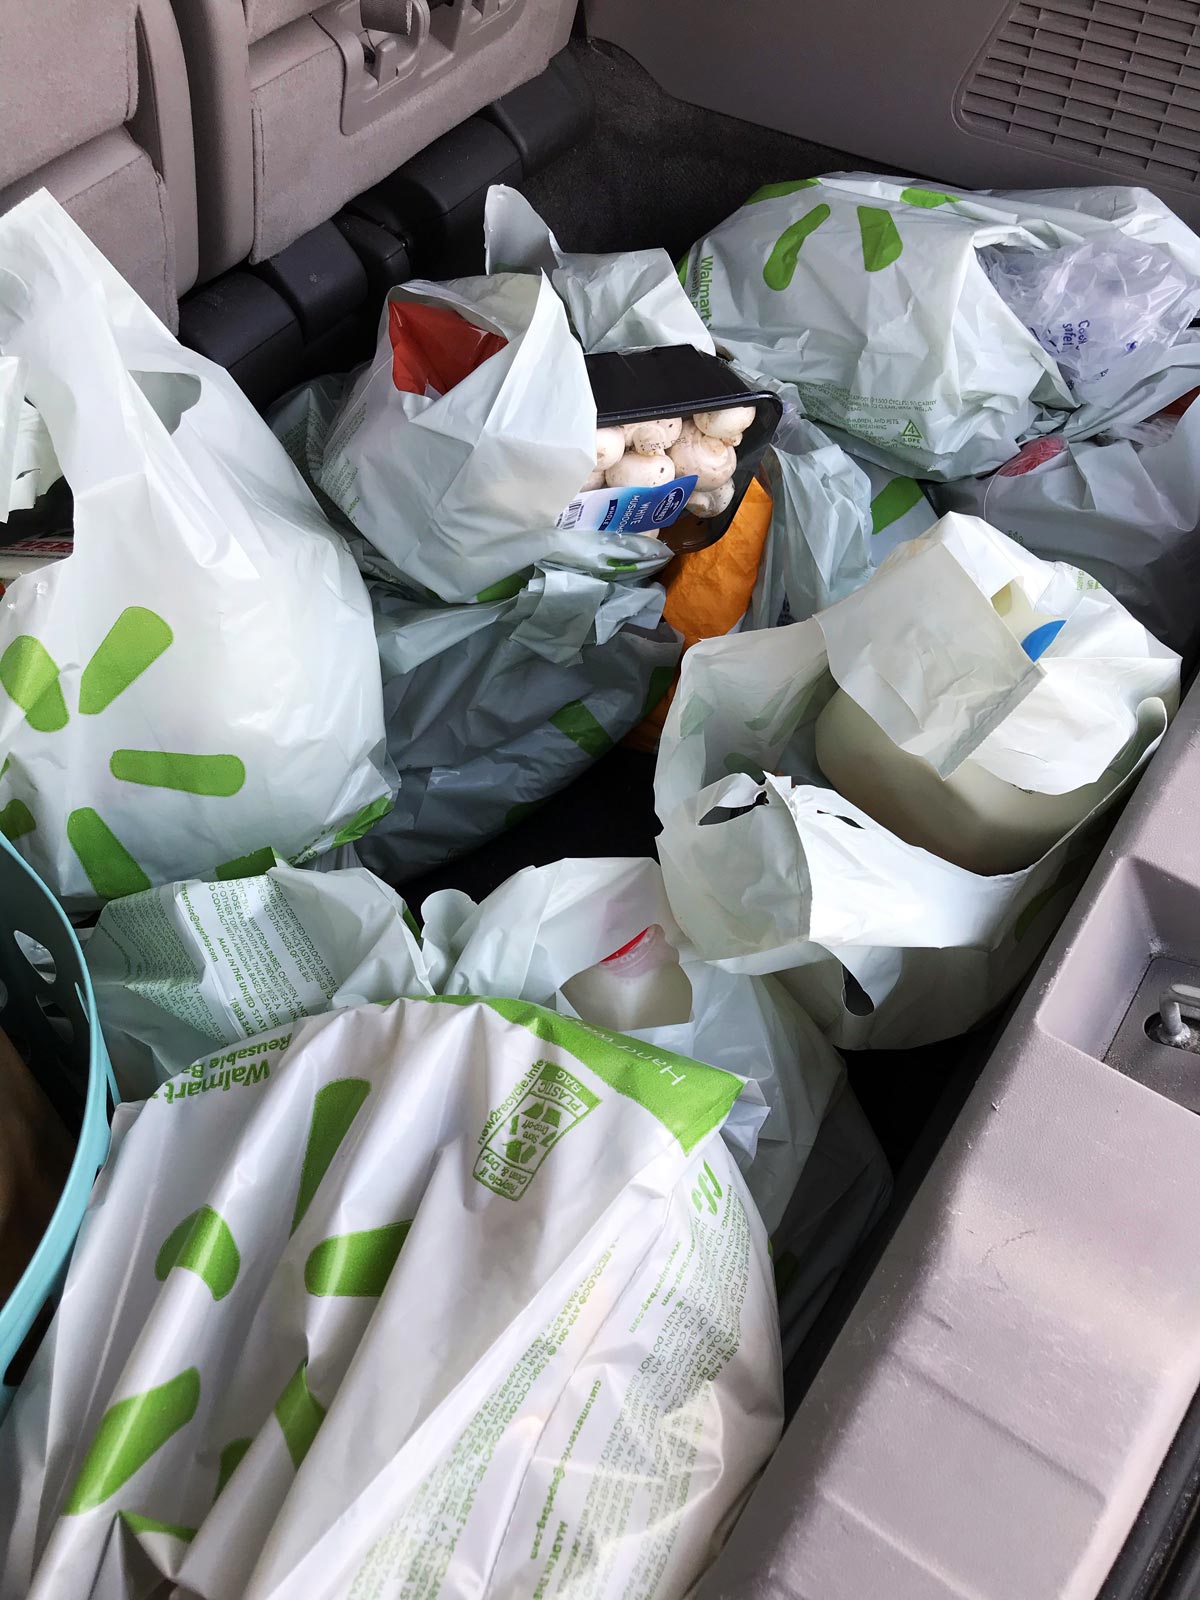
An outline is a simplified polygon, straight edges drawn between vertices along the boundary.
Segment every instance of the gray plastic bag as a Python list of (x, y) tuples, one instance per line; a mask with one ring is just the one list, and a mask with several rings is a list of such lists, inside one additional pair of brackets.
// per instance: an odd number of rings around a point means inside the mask
[(562, 569), (541, 569), (511, 597), (464, 606), (424, 605), (383, 584), (371, 585), (382, 666), (388, 749), (401, 775), (400, 795), (361, 859), (394, 883), (492, 838), (583, 772), (634, 727), (671, 683), (682, 646), (678, 636), (662, 619), (662, 586), (614, 583)]

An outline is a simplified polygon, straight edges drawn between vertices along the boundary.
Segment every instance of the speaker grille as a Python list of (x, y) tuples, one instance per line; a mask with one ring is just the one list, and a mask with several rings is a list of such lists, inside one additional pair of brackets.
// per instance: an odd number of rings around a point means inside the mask
[(1200, 189), (1200, 0), (1018, 0), (981, 58), (959, 88), (955, 108), (960, 125), (972, 132), (1062, 157), (1102, 164), (1103, 168), (1147, 180), (1158, 178)]

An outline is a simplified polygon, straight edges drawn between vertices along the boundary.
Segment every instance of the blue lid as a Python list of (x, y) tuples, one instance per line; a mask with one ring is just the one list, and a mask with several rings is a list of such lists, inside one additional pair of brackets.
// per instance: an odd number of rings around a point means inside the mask
[(1021, 642), (1023, 648), (1032, 661), (1037, 661), (1054, 640), (1065, 624), (1065, 619), (1058, 619), (1041, 625), (1029, 633)]

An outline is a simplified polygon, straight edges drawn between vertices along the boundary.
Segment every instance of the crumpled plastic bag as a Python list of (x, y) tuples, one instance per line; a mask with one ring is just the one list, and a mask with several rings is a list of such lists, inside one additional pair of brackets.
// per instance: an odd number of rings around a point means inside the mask
[(769, 533), (745, 626), (756, 629), (804, 619), (854, 591), (898, 544), (929, 530), (938, 517), (919, 481), (851, 453), (845, 446), (855, 443), (847, 434), (821, 428), (806, 417), (796, 386), (766, 379), (782, 400), (783, 415), (763, 464), (773, 502)]
[(693, 993), (693, 1011), (687, 1022), (633, 1030), (628, 1036), (660, 1048), (714, 1062), (748, 1080), (748, 1090), (730, 1112), (724, 1128), (770, 1235), (778, 1230), (824, 1114), (843, 1080), (842, 1064), (801, 1009), (773, 981), (734, 977), (700, 961), (683, 939), (672, 918), (657, 864), (648, 859), (571, 859), (518, 872), (477, 905), (457, 891), (439, 891), (424, 902), (422, 955), (436, 990), (446, 994), (503, 994), (543, 1004), (571, 1017), (577, 1014), (561, 991), (570, 978), (601, 961), (656, 924), (676, 947)]
[[(803, 620), (848, 595), (861, 585), (896, 545), (927, 531), (938, 518), (921, 485), (915, 479), (850, 455), (828, 433), (804, 417), (800, 406), (789, 403), (765, 463), (774, 504), (768, 542), (767, 573), (758, 587), (750, 624), (771, 627), (781, 620)], [(792, 385), (784, 390), (795, 399)]]
[[(1037, 190), (964, 190), (948, 193), (931, 193), (930, 199), (974, 220), (1015, 222), (1051, 249), (1069, 245), (1117, 230), (1130, 238), (1163, 248), (1187, 273), (1200, 278), (1200, 237), (1151, 190), (1123, 185), (1105, 184)], [(867, 174), (846, 174), (844, 178), (871, 193), (877, 184), (883, 192), (905, 179), (878, 178)]]
[[(766, 464), (774, 501), (771, 529), (748, 626), (764, 627), (809, 616), (857, 590), (898, 544), (927, 531), (940, 514), (953, 511), (980, 517), (1044, 560), (1066, 562), (1092, 576), (1157, 638), (1188, 660), (1200, 647), (1200, 614), (1192, 601), (1200, 575), (1200, 416), (1188, 410), (1161, 423), (1127, 424), (1128, 439), (1105, 434), (1089, 442), (1054, 433), (1029, 441), (1012, 460), (990, 475), (922, 485), (850, 456), (832, 436), (791, 410), (786, 414)], [(1194, 379), (1200, 386), (1200, 353)]]
[(279, 861), (260, 874), (216, 882), (180, 881), (107, 904), (86, 943), (86, 956), (102, 1029), (122, 1099), (134, 1101), (150, 1097), (164, 1081), (205, 1055), (308, 1016), (367, 1003), (386, 1003), (401, 996), (433, 994), (415, 923), (400, 896), (366, 869), (299, 870)]
[[(447, 605), (415, 589), (400, 570), (359, 536), (351, 542), (360, 567), (369, 578), (384, 683), (389, 752), (402, 776), (403, 798), (366, 863), (397, 883), (498, 834), (574, 778), (625, 736), (667, 691), (682, 647), (675, 631), (662, 620), (664, 591), (643, 574), (672, 556), (655, 538), (615, 538), (575, 531), (561, 533), (557, 558), (496, 584), (466, 605)], [(320, 463), (330, 419), (337, 409), (344, 385), (332, 377), (293, 391), (272, 414), (272, 426), (303, 472)], [(632, 547), (652, 551), (644, 561)]]
[(1200, 386), (1200, 329), (1188, 328), (1166, 350), (1154, 346), (1129, 354), (1116, 370), (1122, 379), (1115, 391), (1097, 399), (1088, 399), (1066, 419), (1059, 431), (1069, 441), (1119, 436), (1139, 438), (1145, 425), (1167, 409), (1183, 401)]
[(405, 1000), (311, 1019), (196, 1063), (140, 1106), (117, 1109), (112, 1154), (93, 1195), (54, 1323), (0, 1432), (4, 1594), (127, 1600), (163, 1585), (201, 1600), (345, 1597), (412, 1589), (448, 1600), (582, 1588), (595, 1597), (682, 1597), (712, 1557), (782, 1430), (782, 1369), (766, 1236), (719, 1130), (742, 1085), (732, 1075), (518, 1002)]
[[(103, 1032), (119, 1085), (127, 1098), (147, 1096), (201, 1054), (225, 1053), (254, 1033), (342, 1007), (412, 996), (481, 994), (527, 1000), (575, 1017), (563, 985), (653, 924), (676, 946), (694, 998), (689, 1020), (630, 1034), (652, 1046), (716, 1063), (747, 1080), (722, 1129), (769, 1234), (780, 1271), (781, 1319), (788, 1348), (798, 1345), (846, 1255), (887, 1198), (887, 1165), (849, 1092), (841, 1063), (815, 1026), (775, 979), (731, 974), (699, 961), (671, 917), (658, 864), (647, 859), (570, 859), (519, 872), (477, 905), (459, 891), (441, 891), (425, 900), (423, 933), (397, 895), (367, 871), (302, 872), (281, 864), (260, 876), (220, 884), (178, 883), (109, 905), (86, 946)], [(825, 1241), (816, 1221), (838, 1218), (837, 1240)], [(804, 1179), (814, 1148), (820, 1151), (817, 1171)]]
[[(552, 554), (562, 544), (554, 524), (594, 467), (596, 413), (582, 353), (548, 279), (522, 274), (501, 274), (440, 284), (413, 282), (391, 291), (384, 307), (375, 357), (353, 378), (324, 440), (317, 482), (343, 513), (410, 583), (447, 601), (468, 601)], [(424, 343), (455, 344), (454, 352), (434, 367), (416, 361), (407, 311), (434, 312), (439, 325), (424, 331)], [(461, 339), (464, 330), (488, 336), (472, 345), (475, 364), (463, 373)], [(438, 386), (462, 372), (448, 388)]]
[[(855, 437), (856, 451), (895, 471), (939, 480), (981, 473), (1001, 465), (1025, 438), (1060, 427), (1073, 438), (1089, 438), (1106, 426), (1144, 419), (1197, 384), (1199, 338), (1176, 330), (1191, 292), (1178, 296), (1165, 338), (1145, 338), (1076, 398), (1055, 364), (1053, 377), (1029, 372), (1028, 328), (1018, 337), (974, 250), (1048, 254), (1094, 264), (1102, 252), (1144, 250), (1147, 263), (1168, 256), (1180, 284), (1200, 280), (1200, 238), (1148, 190), (1116, 186), (1036, 191), (955, 191), (918, 185), (905, 178), (837, 172), (818, 179), (768, 185), (688, 254), (687, 285), (691, 298), (720, 345), (730, 348), (745, 366), (800, 385), (809, 416)], [(904, 409), (928, 403), (929, 411), (904, 418)], [(974, 230), (970, 255), (960, 229)]]
[(662, 248), (606, 254), (582, 254), (563, 251), (548, 227), (521, 193), (504, 185), (492, 185), (487, 192), (484, 225), (487, 272), (544, 272), (563, 302), (582, 346), (587, 352), (626, 351), (675, 344), (690, 344), (710, 354), (715, 351), (712, 338), (689, 301), (668, 254)]
[[(304, 384), (281, 399), (269, 414), (272, 428), (336, 525), (343, 527), (358, 565), (366, 577), (380, 579), (408, 599), (437, 604), (442, 594), (415, 576), (413, 566), (390, 540), (379, 544), (364, 536), (321, 484), (333, 424), (346, 416), (353, 380), (334, 374)], [(671, 560), (673, 552), (656, 537), (642, 534), (618, 534), (565, 526), (544, 529), (520, 547), (528, 562), (462, 598), (465, 604), (511, 597), (538, 568), (560, 568), (609, 581), (637, 582), (653, 576)], [(467, 586), (479, 575), (475, 553), (463, 551), (461, 562), (445, 549), (434, 557), (448, 569), (460, 568)], [(390, 488), (398, 491), (399, 475), (389, 466)], [(594, 451), (594, 434), (589, 436), (588, 451)]]
[(41, 191), (0, 218), (0, 350), (24, 364), (21, 386), (38, 413), (74, 495), (74, 554), (7, 587), (0, 615), (0, 827), (70, 908), (85, 909), (163, 881), (237, 871), (244, 858), (268, 848), (300, 860), (362, 832), (390, 804), (393, 775), (386, 765), (379, 667), (366, 592), (352, 560), (276, 441), (227, 373), (178, 344), (50, 196)]
[(1063, 442), (1062, 448), (1028, 471), (996, 474), (930, 487), (939, 509), (979, 515), (1045, 560), (1073, 562), (1105, 586), (1146, 628), (1189, 661), (1200, 648), (1200, 609), (1195, 601), (1200, 580), (1200, 407), (1193, 406), (1168, 430), (1165, 440), (1140, 446), (1127, 438)]
[[(1178, 700), (1179, 661), (1084, 573), (1042, 562), (973, 517), (946, 516), (924, 537), (901, 545), (862, 589), (807, 622), (704, 642), (689, 652), (661, 745), (656, 780), (660, 859), (675, 919), (702, 957), (734, 971), (779, 974), (835, 1043), (845, 1047), (918, 1045), (964, 1031), (1001, 1001), (1035, 958), (1094, 854), (1096, 819), (1128, 789), (1160, 740)], [(1111, 772), (1114, 786), (1086, 818), (1025, 871), (985, 878), (906, 843), (829, 787), (815, 763), (812, 728), (837, 685), (847, 692), (897, 745), (947, 775), (968, 759), (999, 779), (1046, 794), (1064, 793)], [(1065, 624), (1048, 652), (1031, 661), (995, 614), (989, 598), (1010, 583)]]
[(809, 417), (844, 428), (880, 463), (915, 476), (947, 478), (990, 469), (1012, 455), (1018, 442), (1040, 424), (1041, 406), (1073, 407), (1074, 401), (1054, 362), (995, 292), (977, 256), (979, 248), (1002, 243), (1038, 248), (1038, 239), (1015, 221), (982, 221), (959, 213), (937, 192), (891, 180), (862, 180), (853, 174), (835, 174), (762, 188), (737, 212), (691, 248), (683, 277), (690, 298), (715, 341), (744, 367), (796, 385)]
[[(1044, 190), (928, 192), (928, 203), (947, 206), (955, 213), (980, 222), (1018, 225), (1052, 251), (1111, 235), (1114, 228), (1133, 241), (1163, 249), (1189, 278), (1200, 279), (1200, 237), (1155, 194), (1142, 188), (1108, 184)], [(1167, 348), (1154, 341), (1125, 357), (1109, 374), (1101, 394), (1084, 397), (1076, 409), (1051, 421), (1069, 439), (1092, 439), (1098, 432), (1140, 423), (1200, 384), (1200, 334), (1193, 330), (1181, 333)], [(864, 194), (893, 193), (904, 178), (882, 179), (866, 174), (847, 174), (843, 181), (856, 185)]]
[[(193, 1061), (264, 1032), (328, 1011), (407, 996), (472, 994), (526, 1000), (575, 1016), (560, 989), (572, 976), (596, 964), (654, 923), (681, 945), (656, 862), (635, 858), (572, 859), (519, 872), (477, 905), (458, 891), (440, 891), (426, 899), (422, 931), (398, 895), (366, 869), (321, 873), (278, 865), (257, 876), (213, 884), (192, 881), (163, 886), (106, 907), (87, 944), (87, 959), (106, 1042), (123, 1097), (143, 1099)], [(842, 1079), (842, 1066), (820, 1033), (773, 980), (749, 979), (704, 966), (685, 946), (680, 954), (696, 1000), (691, 1020), (631, 1035), (700, 1060), (716, 1061), (750, 1082), (725, 1125), (770, 1233), (778, 1226), (826, 1107)]]
[(652, 924), (663, 928), (692, 987), (693, 1007), (688, 1021), (633, 1030), (627, 1037), (721, 1065), (747, 1082), (726, 1120), (723, 1134), (770, 1236), (785, 1360), (795, 1354), (847, 1260), (886, 1205), (892, 1188), (887, 1163), (850, 1089), (841, 1063), (812, 1021), (775, 979), (732, 974), (700, 960), (672, 918), (657, 863), (636, 859), (569, 860), (517, 873), (477, 905), (456, 891), (443, 891), (425, 900), (423, 953), (432, 980), (442, 993), (510, 993), (576, 1015), (562, 991), (569, 978), (602, 960)]
[(6, 522), (13, 511), (32, 509), (38, 498), (62, 475), (48, 433), (38, 411), (24, 397), (25, 364), (14, 357), (0, 356), (0, 523)]
[(619, 583), (564, 569), (544, 568), (509, 595), (450, 608), (413, 601), (389, 585), (372, 584), (390, 755), (401, 775), (396, 805), (361, 858), (393, 883), (447, 860), (503, 831), (582, 773), (624, 737), (665, 692), (673, 678), (681, 647), (677, 633), (662, 619), (664, 593), (660, 585)]

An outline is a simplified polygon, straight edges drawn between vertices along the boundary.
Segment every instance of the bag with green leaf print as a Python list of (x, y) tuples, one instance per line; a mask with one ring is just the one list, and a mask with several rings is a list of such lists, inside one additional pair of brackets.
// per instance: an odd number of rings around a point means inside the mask
[(1054, 361), (996, 292), (976, 254), (980, 247), (1004, 244), (1038, 251), (1048, 245), (1011, 214), (976, 215), (940, 192), (860, 175), (834, 174), (767, 186), (690, 250), (684, 269), (684, 286), (718, 346), (752, 371), (797, 384), (807, 415), (853, 435), (859, 450), (894, 470), (918, 477), (951, 478), (990, 470), (1011, 457), (1022, 437), (1046, 427), (1040, 407), (1073, 408), (1075, 402)]
[(361, 832), (390, 805), (392, 783), (384, 750), (381, 679), (367, 594), (354, 564), (279, 445), (227, 373), (178, 344), (50, 196), (41, 191), (0, 219), (0, 354), (19, 359), (25, 395), (36, 407), (74, 497), (74, 554), (9, 586), (0, 605), (0, 827), (69, 907), (80, 910), (164, 881), (247, 871), (247, 858), (302, 860)]
[(460, 998), (368, 1006), (311, 1019), (218, 1053), (168, 1081), (142, 1106), (117, 1109), (113, 1152), (93, 1195), (55, 1321), (0, 1431), (0, 1595), (31, 1600), (127, 1600), (167, 1591), (196, 1600), (417, 1600), (539, 1595), (548, 1600), (675, 1600), (693, 1586), (779, 1438), (783, 1414), (780, 1344), (765, 1232), (719, 1130), (743, 1085), (733, 1075), (518, 1001)]

